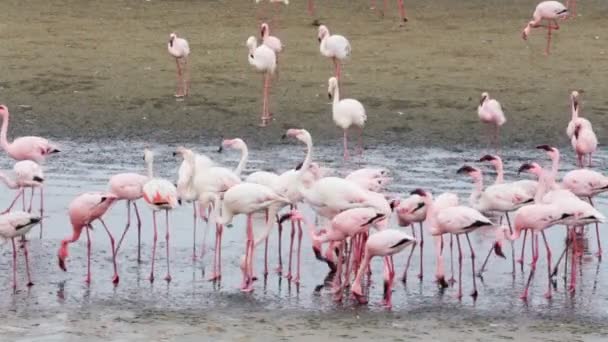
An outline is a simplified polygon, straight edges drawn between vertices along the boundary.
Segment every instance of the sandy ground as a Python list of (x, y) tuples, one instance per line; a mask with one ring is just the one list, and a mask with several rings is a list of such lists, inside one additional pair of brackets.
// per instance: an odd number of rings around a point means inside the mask
[[(332, 73), (330, 61), (319, 55), (316, 33), (304, 1), (295, 1), (275, 16), (270, 5), (259, 11), (252, 1), (142, 1), (109, 0), (101, 2), (70, 0), (49, 2), (5, 0), (0, 25), (0, 100), (12, 108), (11, 135), (38, 134), (60, 137), (115, 137), (166, 141), (235, 134), (251, 140), (275, 142), (286, 127), (299, 126), (309, 128), (317, 140), (336, 139), (341, 135), (333, 125), (326, 95), (327, 79)], [(608, 69), (600, 66), (608, 61), (608, 31), (604, 25), (608, 10), (608, 2), (601, 0), (581, 1), (578, 7), (579, 15), (575, 20), (562, 22), (550, 58), (543, 55), (545, 31), (536, 30), (526, 44), (519, 34), (532, 13), (536, 0), (405, 1), (410, 21), (400, 28), (395, 4), (384, 18), (369, 9), (368, 0), (318, 1), (316, 19), (349, 38), (354, 52), (344, 68), (344, 94), (359, 99), (368, 110), (367, 139), (396, 140), (411, 144), (477, 143), (480, 128), (475, 111), (480, 92), (486, 90), (503, 102), (509, 121), (504, 127), (507, 144), (542, 142), (544, 133), (564, 130), (569, 117), (568, 94), (574, 88), (585, 90), (583, 114), (591, 118), (600, 136), (608, 122), (602, 119), (608, 112), (608, 102), (604, 97), (608, 90)], [(249, 35), (256, 35), (264, 12), (268, 14), (272, 32), (284, 41), (286, 49), (280, 60), (280, 72), (273, 89), (271, 110), (276, 120), (267, 129), (257, 129), (261, 107), (262, 80), (248, 65), (245, 41)], [(165, 49), (169, 32), (177, 31), (191, 42), (192, 92), (189, 98), (180, 103), (172, 97), (175, 87), (175, 64)]]

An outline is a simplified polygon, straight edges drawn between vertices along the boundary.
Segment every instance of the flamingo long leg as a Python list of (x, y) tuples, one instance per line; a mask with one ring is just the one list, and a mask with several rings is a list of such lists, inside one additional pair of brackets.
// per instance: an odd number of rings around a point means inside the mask
[(458, 253), (459, 273), (459, 278), (458, 283), (459, 281), (457, 297), (458, 299), (462, 298), (462, 283), (463, 285), (462, 276), (462, 261), (463, 257), (462, 252), (460, 241), (458, 235), (456, 235), (456, 240), (458, 249)]
[(17, 277), (16, 273), (17, 261), (17, 251), (15, 243), (14, 238), (11, 238), (12, 245), (13, 251), (13, 290), (16, 290), (17, 286)]
[(520, 297), (520, 298), (525, 300), (528, 298), (529, 288), (530, 285), (536, 269), (536, 265), (538, 258), (538, 240), (535, 236), (534, 231), (531, 231), (531, 242), (530, 242), (532, 253), (532, 260), (530, 272), (526, 285), (525, 289), (523, 293)]
[(279, 218), (277, 214), (276, 219), (278, 226), (278, 267), (276, 268), (276, 272), (281, 275), (282, 273), (282, 232), (283, 228)]
[(193, 201), (193, 240), (192, 238), (193, 244), (193, 250), (192, 259), (193, 261), (197, 259), (196, 248), (197, 225), (197, 205), (196, 201)]
[[(599, 225), (596, 221), (595, 226), (596, 238), (597, 240), (598, 250), (596, 254), (596, 255), (601, 261), (602, 253), (601, 241), (599, 229)], [(588, 197), (589, 202), (593, 207), (594, 205), (594, 204), (591, 197)]]
[(449, 280), (448, 281), (449, 284), (452, 285), (456, 282), (454, 276), (454, 265), (453, 260), (454, 262), (453, 253), (453, 235), (450, 235), (450, 241), (449, 245), (450, 251), (450, 260), (451, 276)]
[(101, 222), (109, 237), (112, 251), (112, 255), (113, 265), (114, 274), (112, 280), (113, 284), (118, 284), (119, 280), (117, 269), (116, 252), (117, 248), (115, 246), (115, 242), (114, 238), (105, 223), (100, 217), (99, 220)]
[[(408, 272), (412, 256), (414, 252), (416, 246), (415, 242), (412, 246), (412, 248), (407, 258), (405, 269), (402, 277), (402, 281), (404, 284), (407, 283), (407, 272)], [(415, 240), (416, 236), (415, 229), (413, 223), (411, 226), (412, 231), (412, 235), (414, 238)]]
[(522, 244), (521, 251), (521, 255), (519, 260), (516, 261), (519, 263), (520, 263), (522, 272), (523, 270), (524, 259), (525, 253), (525, 247), (528, 230), (525, 230), (524, 232)]
[(131, 220), (131, 202), (132, 201), (128, 200), (126, 201), (127, 207), (127, 222), (124, 230), (117, 244), (115, 249), (117, 254), (121, 246), (125, 236), (130, 226)]
[[(44, 216), (44, 202), (43, 197), (44, 199), (43, 192), (43, 186), (40, 186), (39, 190), (40, 194), (40, 217), (43, 218)], [(39, 238), (42, 239), (43, 235), (43, 221), (41, 221), (40, 224), (40, 231)]]
[(153, 211), (153, 223), (154, 229), (153, 240), (152, 257), (151, 266), (151, 270), (149, 278), (150, 282), (154, 282), (154, 268), (155, 262), (156, 248), (158, 235), (156, 219), (156, 211)]
[(468, 233), (466, 233), (465, 236), (470, 249), (471, 257), (472, 274), (473, 282), (474, 289), (471, 295), (474, 299), (476, 299), (478, 295), (477, 287), (476, 282), (475, 261), (475, 254)]
[(91, 282), (91, 242), (89, 229), (93, 229), (91, 225), (87, 225), (89, 226), (85, 227), (87, 240), (86, 245), (87, 243), (87, 275), (85, 281), (88, 284), (92, 283)]
[(343, 139), (344, 157), (344, 161), (350, 160), (349, 159), (347, 136), (348, 134), (348, 129), (344, 129), (343, 135)]
[(301, 246), (302, 242), (303, 232), (301, 224), (301, 221), (297, 221), (298, 235), (297, 256), (296, 276), (294, 280), (294, 281), (297, 285), (300, 281), (301, 258)]
[(546, 248), (547, 262), (548, 278), (548, 282), (547, 293), (546, 291), (545, 296), (546, 298), (550, 298), (552, 297), (551, 290), (552, 292), (551, 286), (552, 288), (551, 279), (551, 258), (552, 254), (548, 243), (545, 234), (543, 230), (541, 233)]
[(137, 239), (138, 245), (137, 259), (138, 263), (141, 263), (141, 219), (136, 202), (133, 202), (133, 205), (136, 216), (137, 221), (138, 235)]
[(30, 287), (34, 285), (34, 284), (31, 279), (31, 276), (29, 262), (29, 253), (27, 245), (27, 242), (24, 236), (22, 236), (22, 243), (24, 251), (24, 257), (26, 265), (26, 270), (28, 281), (27, 286)]
[(164, 279), (169, 283), (172, 279), (170, 272), (170, 242), (169, 244), (170, 237), (169, 216), (169, 211), (165, 209), (166, 223), (166, 234), (165, 238), (166, 242), (166, 257), (167, 269), (167, 273)]
[(424, 240), (423, 225), (421, 221), (419, 224), (420, 239), (419, 243), (420, 255), (420, 271), (418, 275), (418, 277), (421, 281), (423, 278), (423, 252)]
[(10, 212), (10, 211), (13, 207), (19, 198), (23, 195), (24, 195), (23, 190), (21, 187), (17, 192), (17, 194), (13, 200), (10, 205), (3, 213), (5, 213)]

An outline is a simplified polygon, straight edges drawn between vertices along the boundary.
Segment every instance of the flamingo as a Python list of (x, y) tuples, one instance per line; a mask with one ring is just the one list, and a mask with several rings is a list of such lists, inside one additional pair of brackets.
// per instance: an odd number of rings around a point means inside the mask
[(261, 114), (262, 121), (261, 125), (262, 127), (266, 126), (271, 118), (271, 115), (269, 109), (268, 96), (269, 98), (270, 79), (276, 68), (277, 58), (275, 52), (269, 47), (263, 44), (258, 46), (256, 38), (252, 36), (247, 39), (246, 45), (249, 50), (248, 60), (250, 65), (254, 67), (258, 71), (264, 74), (264, 84), (263, 99), (262, 116)]
[[(216, 222), (221, 225), (229, 224), (235, 215), (242, 214), (247, 214), (247, 235), (246, 252), (241, 264), (243, 275), (243, 281), (240, 289), (245, 292), (249, 292), (253, 290), (252, 286), (253, 278), (253, 253), (256, 246), (267, 238), (273, 225), (273, 219), (267, 219), (266, 226), (259, 238), (254, 239), (252, 217), (253, 213), (269, 210), (268, 218), (275, 218), (279, 208), (289, 202), (289, 200), (277, 194), (271, 189), (263, 185), (252, 183), (241, 183), (232, 187), (225, 192), (223, 200), (220, 205), (218, 194), (208, 192), (204, 196), (205, 202), (213, 202), (215, 208), (214, 213)], [(218, 240), (216, 238), (216, 251), (221, 247), (217, 245)]]
[(388, 308), (392, 307), (391, 299), (392, 287), (395, 271), (392, 256), (402, 251), (410, 245), (416, 243), (415, 238), (403, 232), (392, 229), (387, 229), (370, 235), (367, 240), (363, 259), (351, 288), (351, 293), (357, 298), (360, 303), (365, 303), (366, 301), (363, 296), (361, 285), (363, 274), (368, 267), (371, 261), (374, 256), (380, 256), (384, 257), (384, 290), (383, 305)]
[(592, 155), (597, 149), (598, 141), (596, 136), (591, 126), (583, 121), (579, 121), (575, 125), (574, 133), (571, 140), (572, 145), (577, 155), (578, 163), (578, 167), (584, 167), (585, 161), (585, 156), (587, 156), (588, 161), (587, 165), (591, 168), (592, 160)]
[(278, 56), (282, 51), (283, 45), (280, 39), (274, 36), (270, 36), (270, 29), (268, 23), (262, 23), (260, 27), (261, 32), (260, 35), (263, 44), (273, 50), (276, 56), (277, 63), (278, 65)]
[(334, 66), (334, 75), (337, 80), (341, 80), (341, 70), (340, 63), (351, 55), (351, 46), (348, 40), (343, 35), (331, 35), (329, 29), (324, 25), (320, 25), (318, 29), (318, 40), (320, 44), (320, 49), (321, 55), (332, 59)]
[(493, 141), (497, 150), (500, 148), (500, 144), (499, 133), (500, 128), (506, 121), (506, 120), (501, 104), (496, 100), (490, 97), (487, 92), (483, 92), (481, 95), (480, 103), (477, 109), (479, 118), (482, 123), (487, 124), (495, 126), (494, 127)]
[[(452, 206), (438, 210), (434, 207), (432, 194), (421, 189), (417, 189), (411, 192), (422, 197), (427, 207), (427, 219), (430, 229), (431, 235), (436, 236), (440, 236), (447, 233), (455, 235), (459, 251), (459, 289), (457, 294), (457, 298), (462, 298), (462, 248), (461, 250), (459, 235), (464, 234), (467, 240), (471, 254), (471, 259), (473, 283), (474, 289), (471, 295), (475, 300), (478, 294), (476, 285), (475, 258), (475, 254), (468, 235), (471, 232), (482, 227), (495, 227), (495, 225), (486, 217), (473, 208), (462, 206)], [(494, 243), (496, 255), (504, 257), (498, 241)], [(438, 280), (440, 284), (446, 284), (441, 269), (438, 275)]]
[[(34, 195), (34, 189), (43, 187), (44, 175), (41, 166), (32, 160), (24, 160), (22, 161), (18, 161), (13, 167), (13, 171), (15, 175), (14, 179), (9, 178), (6, 174), (0, 172), (0, 181), (4, 182), (9, 189), (18, 189), (17, 194), (11, 203), (11, 205), (3, 212), (5, 213), (10, 211), (20, 197), (23, 196), (23, 210), (25, 210), (25, 188), (31, 188), (32, 190), (28, 212), (31, 212), (32, 208), (32, 202)], [(43, 199), (41, 193), (40, 200), (40, 217), (43, 217)]]
[[(504, 172), (502, 159), (496, 155), (485, 155), (477, 161), (480, 162), (490, 162), (495, 168), (497, 174), (494, 184), (504, 184)], [(537, 189), (538, 183), (537, 181), (529, 180), (519, 180), (517, 181), (509, 182), (512, 186), (516, 186), (524, 190), (529, 197), (534, 197)]]
[(348, 160), (349, 156), (347, 139), (348, 131), (351, 127), (357, 127), (359, 131), (359, 143), (360, 155), (363, 151), (362, 135), (363, 129), (367, 119), (365, 109), (359, 101), (354, 99), (340, 99), (340, 93), (338, 81), (335, 77), (331, 77), (328, 81), (328, 95), (331, 100), (333, 97), (332, 116), (335, 124), (343, 130), (344, 160)]
[(10, 114), (6, 105), (0, 104), (0, 116), (2, 119), (2, 125), (0, 131), (0, 145), (5, 152), (12, 158), (18, 161), (25, 160), (31, 160), (39, 164), (43, 163), (50, 154), (54, 154), (60, 152), (57, 146), (51, 143), (46, 139), (40, 137), (32, 136), (20, 137), (16, 139), (10, 144), (7, 140), (7, 134)]
[(363, 188), (375, 192), (379, 192), (383, 190), (392, 180), (388, 175), (388, 170), (383, 169), (379, 168), (361, 168), (363, 169), (356, 170), (347, 175), (345, 179), (355, 182)]
[(89, 229), (92, 229), (92, 223), (96, 220), (100, 220), (110, 239), (112, 251), (114, 274), (112, 280), (113, 284), (118, 284), (119, 278), (117, 270), (115, 246), (113, 237), (102, 218), (102, 217), (117, 199), (115, 194), (103, 192), (88, 192), (77, 196), (76, 198), (72, 200), (68, 207), (68, 212), (73, 231), (71, 236), (62, 240), (60, 248), (58, 252), (58, 262), (59, 266), (63, 271), (67, 271), (66, 262), (68, 255), (68, 244), (76, 242), (80, 237), (84, 227), (87, 239), (87, 275), (84, 281), (89, 285), (91, 281), (91, 245)]
[(241, 158), (237, 166), (233, 171), (236, 176), (239, 177), (241, 176), (242, 172), (247, 164), (249, 154), (248, 152), (248, 148), (246, 144), (243, 140), (239, 138), (229, 139), (223, 140), (220, 150), (221, 152), (225, 148), (235, 149), (241, 151)]
[[(407, 22), (408, 20), (406, 14), (403, 0), (397, 0), (399, 11), (400, 17), (403, 22)], [(381, 12), (382, 16), (384, 16), (387, 10), (387, 6), (388, 0), (384, 0), (383, 3), (383, 11)], [(376, 9), (376, 0), (371, 0), (371, 5), (370, 9)]]
[(136, 201), (143, 197), (143, 185), (149, 180), (148, 177), (137, 173), (120, 173), (111, 177), (108, 184), (110, 192), (117, 196), (117, 200), (125, 200), (127, 207), (127, 222), (123, 233), (116, 246), (116, 255), (127, 232), (130, 227), (131, 221), (131, 206), (133, 206), (137, 221), (138, 246), (137, 259), (139, 264), (141, 261), (141, 220)]
[(546, 27), (548, 31), (547, 36), (547, 45), (544, 54), (549, 55), (550, 46), (551, 42), (552, 30), (558, 30), (559, 26), (556, 19), (564, 19), (568, 17), (569, 12), (566, 6), (557, 1), (542, 1), (537, 6), (533, 14), (533, 20), (526, 25), (522, 32), (522, 38), (526, 41), (532, 28), (536, 28), (544, 26), (541, 23), (544, 19), (547, 23)]
[(150, 282), (154, 282), (154, 271), (156, 247), (158, 231), (157, 230), (156, 215), (157, 211), (164, 210), (166, 219), (166, 236), (165, 234), (166, 250), (167, 273), (164, 279), (168, 282), (171, 282), (170, 265), (170, 254), (169, 250), (170, 246), (169, 242), (170, 236), (169, 229), (169, 211), (178, 206), (178, 196), (176, 186), (167, 180), (160, 178), (155, 178), (153, 174), (153, 164), (154, 154), (150, 149), (144, 149), (144, 160), (147, 165), (148, 180), (143, 186), (143, 198), (152, 210), (153, 218), (154, 231), (152, 255), (151, 273), (149, 278)]
[(10, 239), (12, 243), (13, 253), (13, 289), (17, 289), (16, 268), (17, 248), (15, 242), (15, 238), (21, 236), (22, 246), (24, 249), (24, 256), (26, 264), (26, 271), (28, 279), (27, 287), (30, 287), (34, 285), (31, 280), (27, 244), (24, 236), (37, 224), (41, 222), (41, 217), (34, 216), (31, 213), (20, 211), (5, 213), (0, 215), (0, 240), (6, 240)]
[(177, 69), (177, 88), (175, 96), (177, 98), (181, 98), (189, 95), (190, 85), (190, 77), (189, 72), (188, 59), (190, 52), (188, 41), (184, 38), (178, 37), (176, 33), (171, 33), (169, 37), (169, 41), (167, 46), (169, 54), (175, 58)]

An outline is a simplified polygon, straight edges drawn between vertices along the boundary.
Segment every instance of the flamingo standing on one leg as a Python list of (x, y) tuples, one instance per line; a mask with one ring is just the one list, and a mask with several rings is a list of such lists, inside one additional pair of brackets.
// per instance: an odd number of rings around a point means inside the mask
[(343, 35), (331, 35), (329, 29), (324, 25), (320, 25), (318, 29), (318, 40), (320, 44), (320, 53), (324, 56), (332, 59), (334, 66), (334, 75), (339, 82), (341, 79), (341, 62), (351, 56), (351, 46), (348, 40)]
[(277, 58), (275, 52), (271, 48), (264, 44), (258, 46), (256, 38), (252, 36), (247, 39), (246, 44), (249, 50), (248, 60), (250, 65), (251, 65), (258, 71), (264, 73), (264, 81), (263, 102), (262, 113), (261, 117), (262, 121), (261, 126), (263, 127), (267, 125), (271, 118), (271, 114), (269, 110), (269, 93), (271, 77), (276, 68)]
[(148, 180), (143, 187), (143, 197), (152, 210), (154, 230), (152, 257), (151, 273), (149, 278), (152, 283), (154, 280), (154, 270), (157, 236), (157, 230), (156, 215), (157, 211), (164, 210), (166, 219), (166, 236), (165, 234), (166, 248), (167, 273), (164, 279), (168, 282), (171, 282), (170, 265), (170, 254), (169, 250), (170, 246), (169, 241), (170, 237), (169, 218), (169, 211), (178, 206), (178, 196), (176, 186), (167, 180), (159, 178), (154, 178), (153, 173), (153, 152), (145, 148), (144, 155), (144, 160), (147, 165), (148, 175)]
[(121, 173), (115, 175), (110, 178), (109, 183), (110, 192), (117, 196), (117, 200), (125, 200), (127, 205), (127, 222), (121, 237), (116, 246), (116, 254), (118, 254), (119, 249), (131, 223), (131, 206), (133, 206), (137, 221), (137, 231), (138, 235), (137, 239), (138, 245), (137, 258), (137, 262), (141, 263), (141, 220), (136, 201), (143, 197), (143, 185), (150, 179), (146, 176), (135, 173)]
[(88, 192), (78, 196), (69, 204), (68, 211), (73, 230), (73, 232), (71, 236), (61, 241), (61, 246), (58, 253), (58, 260), (59, 266), (63, 271), (67, 271), (65, 260), (68, 255), (68, 244), (78, 241), (84, 227), (86, 231), (87, 243), (87, 275), (84, 281), (89, 285), (91, 281), (91, 245), (89, 229), (92, 229), (92, 222), (98, 220), (102, 223), (110, 239), (113, 259), (114, 273), (112, 281), (116, 285), (119, 280), (117, 269), (114, 239), (101, 217), (105, 214), (110, 207), (118, 198), (112, 193), (96, 192)]
[[(11, 205), (3, 212), (5, 213), (10, 211), (20, 197), (23, 197), (23, 210), (26, 210), (25, 205), (25, 188), (30, 187), (32, 190), (28, 212), (31, 212), (32, 208), (32, 202), (34, 195), (34, 188), (43, 186), (44, 176), (42, 169), (39, 164), (30, 160), (25, 160), (15, 163), (13, 169), (16, 178), (12, 179), (0, 171), (0, 181), (4, 182), (10, 189), (18, 189), (17, 194), (11, 203)], [(41, 198), (40, 212), (41, 211), (40, 217), (42, 217), (43, 206), (42, 197)]]
[(176, 33), (171, 33), (167, 47), (170, 54), (175, 57), (177, 69), (177, 88), (175, 97), (180, 98), (189, 95), (190, 85), (190, 77), (188, 59), (190, 52), (188, 41), (184, 38), (178, 37)]
[(338, 80), (334, 77), (331, 77), (328, 81), (328, 95), (331, 100), (333, 97), (332, 116), (335, 124), (343, 130), (344, 134), (343, 138), (344, 156), (345, 161), (349, 159), (347, 138), (348, 134), (348, 130), (352, 127), (357, 127), (359, 131), (359, 145), (360, 153), (361, 155), (363, 150), (362, 137), (363, 128), (367, 119), (365, 109), (359, 101), (354, 99), (340, 99), (340, 93)]
[(408, 246), (416, 243), (415, 238), (403, 232), (392, 229), (387, 229), (370, 235), (365, 244), (364, 257), (351, 288), (351, 293), (362, 303), (367, 302), (363, 297), (363, 293), (361, 285), (362, 277), (365, 271), (369, 266), (371, 259), (375, 256), (380, 256), (384, 257), (384, 292), (383, 305), (388, 308), (392, 307), (391, 299), (392, 285), (395, 273), (392, 256), (402, 251)]
[(544, 19), (547, 23), (546, 27), (548, 31), (547, 36), (547, 45), (544, 54), (549, 55), (552, 34), (552, 30), (558, 30), (559, 26), (556, 19), (564, 19), (568, 17), (569, 12), (566, 6), (557, 1), (544, 1), (538, 4), (533, 14), (533, 20), (526, 25), (522, 32), (522, 38), (526, 41), (532, 28), (536, 28), (544, 26), (541, 23)]
[(481, 99), (477, 111), (478, 111), (478, 115), (482, 123), (489, 124), (494, 126), (493, 141), (495, 149), (498, 151), (500, 148), (499, 130), (502, 125), (506, 122), (506, 119), (500, 103), (496, 100), (490, 97), (486, 91), (481, 94)]
[(21, 236), (22, 238), (22, 246), (24, 249), (24, 256), (26, 264), (26, 269), (28, 281), (27, 286), (29, 287), (34, 285), (31, 279), (28, 254), (27, 243), (24, 236), (31, 230), (33, 226), (37, 224), (41, 221), (41, 217), (37, 217), (27, 212), (17, 211), (0, 215), (0, 240), (4, 240), (11, 239), (13, 251), (13, 289), (16, 289), (17, 285), (16, 276), (16, 266), (17, 248), (15, 242), (15, 238)]

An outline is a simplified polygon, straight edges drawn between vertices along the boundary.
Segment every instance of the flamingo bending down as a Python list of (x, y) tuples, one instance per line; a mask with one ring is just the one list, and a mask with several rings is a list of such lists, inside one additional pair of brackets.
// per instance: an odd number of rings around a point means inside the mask
[(341, 80), (341, 68), (340, 63), (351, 55), (351, 46), (348, 40), (343, 35), (331, 35), (329, 29), (324, 25), (320, 25), (318, 29), (318, 40), (320, 44), (320, 53), (324, 56), (332, 59), (334, 66), (334, 75), (338, 81)]
[(258, 71), (264, 74), (263, 104), (261, 117), (262, 121), (261, 126), (266, 126), (270, 120), (272, 115), (269, 110), (269, 99), (268, 101), (271, 77), (276, 68), (277, 58), (275, 52), (269, 47), (263, 44), (258, 46), (256, 38), (252, 36), (247, 39), (246, 45), (249, 50), (248, 60), (250, 65), (254, 67)]
[(496, 150), (500, 150), (500, 143), (499, 132), (500, 128), (506, 121), (506, 119), (500, 103), (496, 100), (490, 97), (487, 92), (483, 92), (481, 95), (480, 103), (477, 109), (479, 117), (482, 123), (492, 125), (494, 126), (493, 140), (494, 146)]
[(116, 285), (119, 280), (116, 261), (116, 251), (113, 237), (102, 218), (102, 217), (117, 199), (116, 195), (111, 193), (97, 192), (88, 192), (78, 196), (68, 205), (68, 212), (73, 231), (71, 236), (61, 241), (61, 246), (58, 252), (58, 262), (59, 266), (63, 271), (67, 271), (65, 260), (68, 255), (68, 244), (78, 241), (84, 227), (86, 231), (87, 243), (87, 275), (84, 281), (89, 285), (91, 281), (91, 245), (89, 229), (92, 229), (92, 221), (99, 220), (102, 224), (110, 239), (112, 254), (113, 258), (114, 274), (112, 281)]
[(27, 241), (25, 240), (25, 236), (32, 228), (32, 227), (41, 222), (41, 217), (34, 216), (30, 213), (21, 211), (17, 211), (0, 215), (0, 240), (6, 240), (10, 239), (12, 243), (13, 253), (13, 289), (16, 289), (17, 285), (16, 276), (17, 248), (15, 242), (15, 238), (21, 236), (22, 238), (22, 246), (24, 249), (24, 256), (26, 264), (26, 269), (28, 281), (27, 286), (29, 287), (34, 285), (31, 279), (29, 264), (29, 255), (27, 247)]
[(546, 27), (548, 31), (547, 36), (547, 45), (545, 50), (545, 54), (548, 55), (550, 50), (552, 30), (558, 30), (559, 26), (556, 19), (566, 19), (569, 13), (568, 9), (561, 3), (557, 1), (542, 1), (537, 6), (533, 14), (533, 20), (526, 25), (522, 32), (522, 38), (526, 41), (532, 28), (536, 28), (544, 26), (541, 23), (544, 19), (547, 23)]
[(39, 164), (45, 161), (48, 155), (60, 152), (60, 150), (46, 139), (40, 137), (32, 136), (21, 137), (17, 138), (10, 144), (7, 140), (7, 133), (9, 121), (9, 112), (7, 106), (0, 104), (0, 116), (2, 119), (2, 124), (0, 132), (0, 145), (7, 153), (10, 157), (18, 161), (25, 160), (32, 160)]
[(190, 74), (189, 70), (188, 59), (190, 52), (188, 41), (184, 38), (178, 37), (176, 33), (171, 33), (167, 47), (170, 55), (175, 57), (177, 69), (177, 88), (175, 97), (180, 98), (189, 95), (190, 87)]
[[(273, 226), (273, 222), (279, 208), (290, 202), (289, 200), (277, 194), (271, 189), (263, 185), (252, 183), (241, 183), (232, 187), (225, 192), (222, 203), (219, 202), (219, 197), (214, 193), (205, 193), (203, 202), (213, 202), (215, 208), (214, 213), (216, 222), (221, 225), (229, 224), (235, 215), (242, 214), (247, 214), (247, 231), (246, 252), (241, 264), (241, 268), (243, 272), (243, 281), (241, 287), (242, 291), (249, 292), (253, 290), (252, 286), (253, 280), (253, 254), (256, 246), (267, 238)], [(262, 212), (268, 209), (268, 217), (264, 231), (258, 238), (254, 238), (252, 217), (253, 213)], [(216, 238), (216, 251), (220, 248), (217, 244)]]
[(380, 256), (384, 257), (384, 290), (383, 305), (388, 308), (392, 307), (391, 299), (392, 289), (392, 285), (395, 273), (392, 256), (402, 251), (408, 246), (416, 243), (415, 238), (403, 232), (392, 229), (387, 229), (370, 235), (365, 245), (364, 257), (351, 288), (351, 292), (361, 303), (365, 303), (361, 286), (362, 277), (364, 272), (368, 268), (372, 258), (375, 256)]
[(167, 273), (164, 279), (168, 282), (171, 282), (170, 265), (170, 246), (169, 241), (170, 237), (169, 218), (169, 211), (177, 207), (179, 201), (176, 186), (167, 180), (159, 178), (154, 178), (153, 171), (153, 160), (154, 156), (152, 150), (144, 149), (144, 160), (147, 165), (148, 180), (143, 186), (143, 198), (152, 210), (154, 230), (151, 271), (150, 276), (150, 282), (154, 282), (154, 271), (157, 237), (158, 233), (157, 230), (156, 215), (157, 211), (164, 210), (166, 219), (166, 236), (165, 234), (166, 248)]
[(344, 156), (344, 161), (349, 159), (347, 138), (348, 130), (352, 127), (357, 127), (359, 131), (359, 146), (360, 154), (364, 153), (363, 152), (362, 131), (367, 119), (365, 109), (359, 101), (354, 99), (341, 99), (338, 80), (334, 77), (331, 77), (328, 81), (328, 95), (331, 100), (333, 97), (332, 116), (335, 124), (343, 130), (344, 134), (343, 138)]
[(5, 213), (10, 211), (18, 199), (23, 196), (23, 210), (26, 210), (25, 205), (25, 188), (30, 187), (32, 190), (28, 212), (31, 212), (32, 208), (32, 202), (34, 195), (34, 189), (38, 187), (40, 188), (40, 218), (43, 214), (43, 205), (42, 188), (44, 180), (44, 175), (42, 169), (39, 164), (30, 160), (24, 160), (22, 161), (18, 161), (13, 167), (13, 171), (15, 175), (15, 179), (10, 179), (8, 176), (1, 172), (0, 173), (0, 181), (4, 182), (9, 189), (18, 189), (17, 194), (11, 203), (11, 205), (3, 212)]
[(135, 173), (120, 173), (111, 177), (108, 184), (110, 192), (117, 196), (117, 200), (125, 200), (127, 205), (127, 222), (121, 237), (116, 246), (116, 254), (118, 254), (119, 249), (131, 223), (131, 206), (133, 206), (137, 221), (137, 240), (138, 244), (137, 261), (139, 264), (141, 261), (141, 220), (136, 201), (143, 197), (143, 185), (150, 179), (146, 176)]

